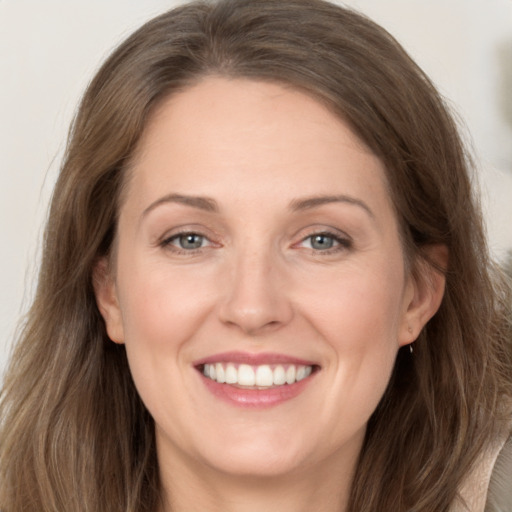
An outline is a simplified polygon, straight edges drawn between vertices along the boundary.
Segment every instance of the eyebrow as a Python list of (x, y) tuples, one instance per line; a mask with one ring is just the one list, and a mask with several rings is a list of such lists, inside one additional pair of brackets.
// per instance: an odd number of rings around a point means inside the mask
[(216, 200), (207, 197), (183, 195), (179, 194), (171, 193), (160, 198), (148, 206), (142, 213), (142, 217), (144, 217), (151, 211), (162, 204), (169, 203), (174, 203), (181, 204), (203, 210), (209, 212), (218, 212), (219, 210)]
[(294, 211), (301, 211), (316, 208), (327, 204), (336, 203), (344, 203), (360, 207), (373, 219), (375, 219), (375, 215), (368, 205), (362, 200), (346, 195), (327, 195), (325, 196), (316, 196), (300, 199), (293, 200), (290, 204), (290, 208)]
[[(324, 196), (313, 196), (300, 199), (296, 199), (290, 202), (289, 207), (292, 211), (301, 211), (316, 208), (327, 204), (338, 203), (344, 203), (360, 207), (374, 220), (376, 216), (366, 203), (359, 199), (345, 195), (326, 195)], [(146, 216), (150, 211), (163, 204), (168, 203), (174, 203), (181, 204), (209, 212), (218, 213), (219, 209), (217, 202), (211, 198), (200, 196), (194, 196), (171, 193), (160, 198), (148, 206), (142, 213), (142, 217)]]

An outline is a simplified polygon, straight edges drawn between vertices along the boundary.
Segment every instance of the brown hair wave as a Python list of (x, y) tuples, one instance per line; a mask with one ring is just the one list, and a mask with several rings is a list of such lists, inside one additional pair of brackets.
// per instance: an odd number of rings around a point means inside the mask
[(160, 491), (153, 421), (138, 396), (129, 371), (124, 347), (110, 342), (95, 301), (92, 279), (95, 263), (112, 250), (122, 192), (131, 159), (151, 112), (167, 97), (210, 75), (272, 81), (292, 86), (314, 96), (342, 118), (385, 164), (391, 194), (401, 227), (404, 249), (413, 272), (430, 263), (423, 252), (429, 244), (446, 244), (450, 255), (446, 278), (446, 292), (440, 308), (416, 341), (413, 356), (401, 349), (386, 393), (370, 421), (352, 487), (349, 511), (446, 512), (456, 499), (460, 484), (492, 437), (510, 421), (512, 392), (511, 291), (488, 256), (479, 206), (471, 187), (471, 164), (449, 110), (427, 77), (386, 31), (358, 13), (318, 0), (223, 0), (187, 4), (151, 20), (120, 45), (103, 65), (87, 89), (71, 129), (63, 165), (55, 187), (44, 240), (43, 257), (35, 299), (28, 314), (6, 377), (1, 397), (0, 464), (0, 508), (5, 512), (77, 511), (147, 512), (156, 510)]

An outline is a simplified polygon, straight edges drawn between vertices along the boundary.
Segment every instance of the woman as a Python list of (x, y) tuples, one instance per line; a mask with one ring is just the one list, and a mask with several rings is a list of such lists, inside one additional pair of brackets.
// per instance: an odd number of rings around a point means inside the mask
[(512, 371), (510, 339), (510, 290), (488, 260), (480, 215), (471, 192), (467, 158), (452, 120), (431, 83), (387, 33), (362, 16), (318, 0), (227, 1), (186, 5), (150, 21), (117, 49), (91, 82), (78, 112), (52, 202), (37, 294), (6, 379), (2, 407), (0, 507), (4, 510), (252, 511), (271, 504), (280, 510), (383, 511), (483, 510), (492, 465), (510, 432)]

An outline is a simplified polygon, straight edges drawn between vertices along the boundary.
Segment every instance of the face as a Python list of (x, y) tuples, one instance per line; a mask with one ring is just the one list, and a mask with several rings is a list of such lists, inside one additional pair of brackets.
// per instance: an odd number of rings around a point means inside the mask
[(310, 96), (279, 85), (249, 81), (209, 78), (163, 102), (150, 120), (134, 160), (120, 212), (114, 272), (96, 286), (98, 303), (112, 341), (125, 344), (136, 387), (155, 421), (160, 460), (183, 460), (204, 468), (239, 474), (286, 474), (302, 468), (316, 468), (357, 456), (368, 420), (386, 388), (399, 346), (413, 341), (425, 317), (418, 313), (422, 295), (405, 269), (397, 222), (388, 191), (383, 166), (342, 121)]

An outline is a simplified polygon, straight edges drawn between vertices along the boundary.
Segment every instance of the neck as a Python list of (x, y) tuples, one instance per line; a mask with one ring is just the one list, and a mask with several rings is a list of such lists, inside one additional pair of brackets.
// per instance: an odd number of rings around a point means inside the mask
[(351, 485), (359, 450), (351, 454), (333, 454), (329, 461), (324, 460), (321, 464), (303, 467), (298, 471), (284, 475), (251, 476), (227, 474), (191, 461), (180, 460), (174, 456), (172, 462), (160, 459), (160, 469), (164, 504), (159, 512), (202, 512), (206, 509), (210, 512), (257, 512), (268, 509), (283, 512), (346, 512)]

